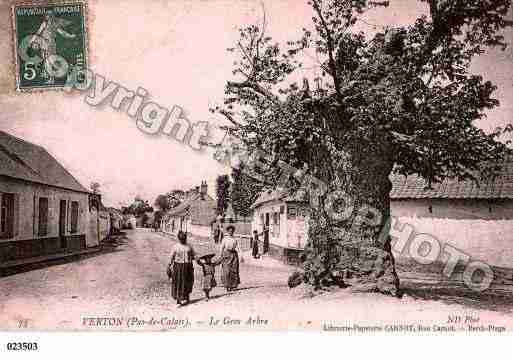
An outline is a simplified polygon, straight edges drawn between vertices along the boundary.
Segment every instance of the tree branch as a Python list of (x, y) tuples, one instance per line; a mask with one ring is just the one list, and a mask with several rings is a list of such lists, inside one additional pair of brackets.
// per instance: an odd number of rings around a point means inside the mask
[(318, 0), (312, 0), (312, 5), (318, 16), (323, 28), (325, 32), (327, 49), (328, 55), (328, 65), (331, 71), (329, 72), (333, 79), (335, 89), (339, 102), (341, 102), (342, 97), (341, 95), (340, 82), (336, 65), (335, 58), (334, 42), (331, 29), (329, 28), (323, 15)]
[(218, 111), (221, 115), (222, 115), (229, 121), (236, 126), (240, 128), (241, 126), (242, 128), (242, 124), (241, 124), (234, 119), (231, 113), (226, 110), (222, 109)]
[(255, 83), (250, 81), (238, 82), (228, 81), (227, 84), (230, 88), (231, 87), (239, 89), (249, 89), (258, 94), (265, 97), (267, 99), (272, 102), (276, 104), (280, 104), (281, 102), (278, 97), (273, 94), (272, 93), (261, 86)]

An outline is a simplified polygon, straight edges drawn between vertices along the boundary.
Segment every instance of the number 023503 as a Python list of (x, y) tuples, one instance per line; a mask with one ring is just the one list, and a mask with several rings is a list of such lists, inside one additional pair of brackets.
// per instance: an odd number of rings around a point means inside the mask
[(36, 342), (11, 342), (7, 343), (6, 347), (8, 351), (34, 351), (38, 350), (38, 343)]

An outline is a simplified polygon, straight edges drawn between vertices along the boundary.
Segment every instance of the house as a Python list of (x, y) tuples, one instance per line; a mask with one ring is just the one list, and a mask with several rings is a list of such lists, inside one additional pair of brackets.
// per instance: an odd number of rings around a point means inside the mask
[(472, 181), (458, 181), (454, 179), (445, 179), (442, 183), (433, 185), (431, 189), (427, 189), (427, 182), (417, 175), (411, 175), (407, 177), (400, 175), (391, 175), (392, 189), (390, 193), (392, 214), (401, 217), (444, 218), (467, 220), (502, 220), (513, 219), (513, 162), (506, 162), (499, 175), (492, 181), (484, 182), (479, 185)]
[(17, 260), (25, 260), (38, 257), (59, 254), (74, 253), (99, 244), (99, 236), (95, 224), (98, 220), (94, 208), (98, 198), (86, 189), (51, 155), (41, 147), (0, 131), (0, 264)]
[(217, 205), (215, 200), (208, 195), (208, 187), (206, 181), (202, 181), (202, 185), (186, 192), (185, 199), (177, 206), (167, 211), (162, 218), (161, 228), (164, 233), (177, 234), (180, 230), (185, 231), (194, 235), (202, 237), (209, 237), (211, 233), (211, 224), (216, 218), (216, 209)]
[[(449, 245), (462, 251), (473, 258), (483, 261), (490, 265), (505, 267), (513, 267), (513, 243), (510, 236), (513, 231), (513, 161), (509, 160), (504, 163), (500, 174), (492, 180), (484, 181), (478, 185), (471, 181), (459, 181), (448, 179), (439, 184), (433, 185), (431, 189), (426, 189), (427, 185), (423, 179), (415, 175), (406, 177), (397, 175), (390, 176), (393, 186), (390, 194), (391, 200), (391, 212), (395, 220), (400, 222), (403, 226), (408, 225), (414, 228), (415, 233), (426, 233), (436, 238), (442, 246)], [(408, 254), (404, 251), (401, 255)]]
[[(447, 243), (464, 251), (470, 255), (497, 265), (513, 265), (513, 243), (509, 240), (513, 227), (513, 161), (503, 165), (502, 171), (494, 180), (478, 185), (471, 181), (460, 181), (448, 179), (427, 189), (426, 182), (416, 175), (406, 177), (394, 174), (389, 177), (393, 185), (390, 193), (391, 203), (391, 213), (394, 219), (413, 226), (417, 233), (428, 233), (436, 237), (443, 243)], [(265, 224), (269, 226), (270, 254), (288, 261), (292, 249), (303, 249), (306, 242), (308, 230), (308, 203), (299, 196), (292, 197), (283, 191), (275, 190), (262, 192), (252, 207), (254, 211), (252, 229), (261, 232)]]
[[(269, 251), (272, 256), (283, 259), (288, 259), (292, 257), (297, 258), (298, 252), (304, 248), (307, 239), (309, 207), (302, 194), (290, 195), (284, 190), (279, 189), (277, 190), (267, 190), (262, 192), (252, 206), (253, 213), (253, 217), (251, 225), (252, 230), (256, 230), (260, 233), (264, 232), (264, 228), (269, 228)], [(263, 235), (259, 238), (263, 241)]]
[(123, 229), (135, 229), (137, 225), (137, 221), (136, 217), (132, 214), (124, 214), (123, 217)]

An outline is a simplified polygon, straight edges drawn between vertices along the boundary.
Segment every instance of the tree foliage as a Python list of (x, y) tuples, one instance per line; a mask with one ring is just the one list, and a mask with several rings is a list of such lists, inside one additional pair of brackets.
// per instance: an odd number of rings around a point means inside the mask
[(165, 211), (171, 208), (169, 199), (167, 195), (161, 194), (160, 196), (159, 194), (155, 200), (155, 206), (159, 208), (161, 211)]
[(101, 187), (100, 183), (96, 182), (92, 182), (90, 185), (90, 188), (94, 194), (99, 194), (100, 192), (100, 187)]
[[(386, 143), (387, 155), (396, 171), (406, 174), (417, 173), (431, 182), (440, 182), (445, 178), (476, 179), (483, 163), (500, 160), (507, 147), (496, 140), (502, 133), (501, 129), (488, 134), (475, 126), (475, 121), (486, 119), (486, 111), (500, 104), (493, 96), (496, 86), (470, 70), (471, 60), (489, 47), (506, 47), (501, 30), (512, 24), (505, 19), (510, 4), (509, 0), (423, 0), (430, 10), (408, 26), (384, 28), (369, 38), (365, 33), (353, 30), (361, 15), (373, 7), (382, 7), (385, 12), (389, 1), (328, 1), (314, 0), (308, 2), (312, 10), (315, 39), (311, 31), (304, 29), (304, 36), (298, 41), (289, 41), (286, 51), (265, 34), (265, 26), (250, 25), (239, 30), (240, 40), (229, 51), (238, 54), (233, 71), (235, 79), (226, 83), (224, 104), (211, 109), (230, 121), (232, 134), (250, 148), (260, 147), (274, 154), (276, 158), (300, 168), (307, 163), (309, 172), (333, 181), (335, 172), (328, 164), (338, 162), (346, 145), (373, 146), (378, 140)], [(287, 77), (301, 66), (296, 56), (306, 49), (313, 49), (320, 58), (319, 67), (323, 70), (325, 88), (311, 92), (307, 84), (302, 87), (286, 81)]]
[(143, 200), (141, 196), (136, 196), (133, 203), (123, 209), (123, 213), (124, 215), (129, 214), (133, 215), (137, 217), (142, 216), (147, 212), (153, 212), (153, 208), (152, 207), (147, 200)]
[(230, 179), (228, 175), (219, 175), (216, 180), (216, 186), (217, 208), (217, 215), (223, 215), (228, 206), (230, 199)]
[(234, 211), (238, 215), (246, 217), (250, 216), (251, 212), (251, 207), (257, 198), (263, 187), (262, 183), (245, 173), (244, 173), (242, 164), (242, 168), (233, 168), (232, 173), (232, 178), (233, 180), (231, 194), (231, 198)]

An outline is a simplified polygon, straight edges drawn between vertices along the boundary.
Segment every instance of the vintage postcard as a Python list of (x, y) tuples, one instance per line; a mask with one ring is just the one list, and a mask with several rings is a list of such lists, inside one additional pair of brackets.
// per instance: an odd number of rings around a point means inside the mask
[[(513, 121), (513, 9), (510, 0), (483, 1), (401, 0), (379, 1), (292, 0), (208, 1), (26, 1), (0, 0), (0, 108), (0, 331), (15, 333), (34, 331), (137, 332), (298, 331), (366, 335), (380, 333), (403, 335), (467, 333), (498, 336), (513, 331)], [(10, 341), (8, 351), (37, 351), (36, 344)]]

